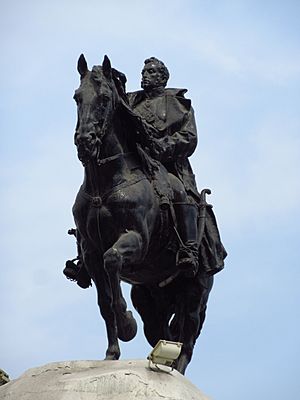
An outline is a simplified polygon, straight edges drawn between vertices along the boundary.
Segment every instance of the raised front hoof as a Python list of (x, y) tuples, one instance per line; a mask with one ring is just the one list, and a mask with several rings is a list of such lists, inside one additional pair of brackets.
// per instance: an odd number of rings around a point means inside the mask
[(117, 322), (118, 330), (118, 338), (124, 342), (127, 342), (131, 340), (136, 336), (137, 332), (137, 325), (136, 321), (133, 316), (131, 311), (126, 311), (124, 315), (124, 313), (118, 315), (118, 324)]

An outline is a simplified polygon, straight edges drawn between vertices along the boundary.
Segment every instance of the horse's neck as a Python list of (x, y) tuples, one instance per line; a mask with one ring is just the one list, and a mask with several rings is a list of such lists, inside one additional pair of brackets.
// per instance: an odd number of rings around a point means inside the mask
[(130, 173), (124, 154), (128, 152), (128, 147), (124, 139), (125, 139), (124, 132), (121, 131), (122, 126), (117, 120), (116, 123), (112, 125), (111, 130), (105, 134), (101, 145), (100, 156), (100, 165), (97, 164), (96, 160), (91, 160), (85, 169), (85, 183), (87, 191), (92, 195), (98, 196), (107, 192), (127, 179)]
[(122, 128), (122, 126), (117, 118), (114, 118), (109, 132), (106, 133), (103, 138), (103, 142), (101, 146), (101, 151), (100, 155), (101, 159), (107, 158), (113, 156), (117, 154), (124, 153), (128, 152), (128, 146), (127, 146)]

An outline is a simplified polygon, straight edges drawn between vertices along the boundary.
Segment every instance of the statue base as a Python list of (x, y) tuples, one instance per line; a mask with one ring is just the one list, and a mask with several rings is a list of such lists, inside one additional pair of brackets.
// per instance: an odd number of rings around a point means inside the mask
[(44, 366), (30, 369), (18, 378), (0, 387), (0, 399), (5, 400), (123, 400), (135, 399), (140, 400), (146, 399), (157, 400), (165, 399), (170, 400), (209, 400), (201, 391), (177, 371), (165, 372), (158, 370), (150, 369), (146, 360), (120, 360), (118, 361), (70, 361), (50, 363)]

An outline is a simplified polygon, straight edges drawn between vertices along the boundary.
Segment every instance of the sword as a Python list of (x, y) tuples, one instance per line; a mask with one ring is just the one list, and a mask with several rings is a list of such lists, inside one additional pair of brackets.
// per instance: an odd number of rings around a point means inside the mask
[(208, 207), (212, 209), (212, 205), (208, 204), (206, 201), (206, 194), (210, 195), (212, 190), (208, 189), (203, 189), (201, 192), (200, 197), (199, 208), (199, 212), (198, 231), (198, 249), (199, 247), (203, 237), (205, 226), (206, 214), (206, 210)]

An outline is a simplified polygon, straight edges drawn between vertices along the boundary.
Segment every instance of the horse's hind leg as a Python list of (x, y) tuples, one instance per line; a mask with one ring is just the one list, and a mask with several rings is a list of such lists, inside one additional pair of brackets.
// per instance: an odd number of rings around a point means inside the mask
[(139, 314), (142, 319), (144, 326), (144, 333), (147, 340), (152, 347), (156, 345), (160, 339), (172, 340), (169, 336), (168, 322), (167, 313), (164, 306), (167, 304), (163, 304), (159, 296), (153, 295), (150, 289), (143, 285), (133, 285), (131, 291), (131, 298), (133, 306), (137, 310)]
[(109, 277), (113, 295), (113, 308), (116, 315), (118, 331), (118, 337), (124, 341), (129, 341), (135, 337), (137, 330), (137, 325), (135, 320), (132, 315), (131, 311), (127, 311), (127, 305), (121, 291), (120, 278), (120, 272), (124, 264), (133, 264), (141, 259), (142, 249), (142, 240), (140, 235), (134, 231), (128, 231), (120, 236), (120, 237), (111, 248), (106, 251), (104, 255), (104, 267), (107, 272)]
[(197, 282), (194, 280), (187, 280), (186, 290), (183, 294), (182, 303), (184, 306), (184, 315), (180, 331), (180, 339), (183, 343), (183, 347), (176, 364), (176, 368), (180, 373), (184, 374), (188, 365), (191, 360), (195, 343), (201, 331), (204, 321), (209, 294), (213, 284), (213, 276), (207, 276), (203, 274), (202, 278)]

